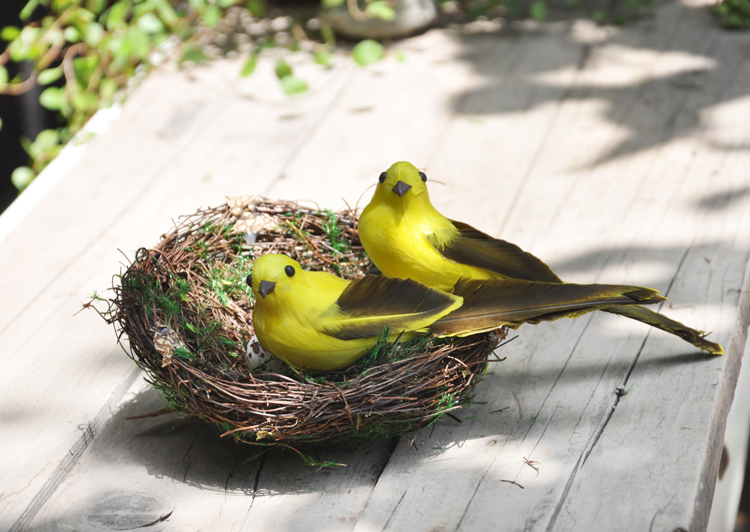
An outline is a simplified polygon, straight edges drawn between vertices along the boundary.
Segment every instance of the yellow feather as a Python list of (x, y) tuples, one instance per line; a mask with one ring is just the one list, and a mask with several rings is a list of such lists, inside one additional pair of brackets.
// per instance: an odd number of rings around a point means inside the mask
[[(359, 220), (358, 228), (361, 241), (372, 261), (385, 276), (401, 278), (410, 278), (432, 287), (449, 291), (460, 278), (482, 279), (501, 278), (487, 271), (447, 259), (439, 250), (456, 238), (460, 233), (452, 222), (437, 211), (430, 202), (426, 184), (422, 180), (418, 169), (408, 162), (397, 162), (390, 167), (382, 181), (378, 183), (371, 202), (365, 207)], [(391, 191), (400, 180), (411, 187), (401, 198)]]
[[(390, 332), (389, 341), (395, 341), (399, 334), (405, 340), (426, 332), (429, 325), (461, 305), (462, 301), (460, 297), (440, 292), (410, 281), (408, 285), (420, 292), (413, 302), (409, 297), (410, 292), (402, 288), (399, 280), (380, 277), (353, 281), (348, 281), (325, 272), (307, 272), (292, 258), (276, 254), (269, 254), (261, 257), (255, 262), (252, 274), (252, 287), (255, 298), (253, 324), (257, 337), (264, 349), (297, 367), (321, 370), (339, 369), (350, 364), (373, 348), (387, 327)], [(354, 294), (355, 301), (342, 310), (342, 305), (351, 300), (352, 288), (365, 288), (366, 293)], [(273, 284), (273, 289), (263, 297), (260, 283)], [(387, 289), (384, 297), (378, 298), (383, 289)]]

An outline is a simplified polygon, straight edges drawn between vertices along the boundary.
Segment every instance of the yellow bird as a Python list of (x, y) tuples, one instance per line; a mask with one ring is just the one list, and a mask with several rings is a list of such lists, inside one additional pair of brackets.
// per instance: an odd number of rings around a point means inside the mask
[(355, 280), (345, 280), (329, 273), (304, 271), (298, 262), (284, 255), (268, 254), (257, 259), (247, 280), (255, 296), (253, 324), (257, 337), (264, 349), (294, 366), (308, 369), (331, 370), (345, 367), (371, 350), (387, 329), (388, 341), (407, 340), (419, 335), (462, 336), (493, 330), (504, 325), (516, 328), (523, 323), (535, 323), (566, 317), (576, 317), (590, 311), (616, 305), (648, 304), (665, 300), (655, 290), (629, 286), (585, 285), (531, 282), (522, 280), (462, 281), (456, 284), (452, 294), (426, 286), (413, 280), (371, 275)]
[[(398, 278), (410, 278), (434, 288), (450, 292), (460, 279), (517, 279), (550, 283), (565, 283), (541, 260), (511, 243), (491, 237), (464, 223), (448, 219), (435, 209), (430, 201), (426, 183), (426, 175), (409, 162), (397, 162), (379, 176), (379, 182), (370, 203), (365, 207), (358, 224), (359, 235), (365, 250), (377, 268), (386, 276)], [(725, 353), (721, 345), (706, 340), (703, 333), (641, 306), (633, 305), (607, 308), (603, 310), (643, 322), (680, 337), (697, 347), (717, 355)]]

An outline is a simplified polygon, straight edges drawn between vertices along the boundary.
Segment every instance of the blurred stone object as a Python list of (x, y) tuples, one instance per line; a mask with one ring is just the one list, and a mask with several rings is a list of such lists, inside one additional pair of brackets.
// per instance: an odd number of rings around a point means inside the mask
[(349, 0), (342, 5), (332, 9), (323, 9), (319, 17), (332, 27), (337, 34), (358, 38), (388, 38), (403, 37), (417, 32), (429, 26), (436, 18), (437, 12), (433, 0), (393, 0), (389, 2), (396, 14), (394, 20), (386, 20), (365, 14), (365, 4), (362, 0)]

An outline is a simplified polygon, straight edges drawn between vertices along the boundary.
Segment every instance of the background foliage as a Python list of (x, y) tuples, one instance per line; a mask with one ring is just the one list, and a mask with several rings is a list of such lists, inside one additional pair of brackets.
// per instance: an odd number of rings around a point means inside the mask
[[(20, 142), (28, 156), (28, 164), (14, 169), (11, 179), (17, 190), (22, 190), (34, 179), (97, 110), (123, 99), (128, 89), (152, 66), (174, 56), (181, 65), (201, 63), (231, 52), (245, 54), (241, 75), (250, 76), (255, 69), (259, 55), (269, 48), (284, 47), (292, 53), (302, 51), (324, 68), (330, 65), (336, 49), (335, 33), (316, 17), (317, 0), (305, 7), (298, 4), (272, 4), (271, 0), (29, 0), (20, 12), (21, 26), (8, 25), (0, 29), (0, 37), (7, 45), (0, 56), (0, 94), (19, 95), (40, 85), (39, 104), (58, 115), (60, 127), (41, 130), (34, 139), (21, 138)], [(552, 17), (561, 10), (589, 17), (600, 23), (621, 23), (650, 11), (650, 0), (593, 1), (586, 4), (586, 0), (529, 0), (440, 0), (439, 24), (465, 23), (477, 20), (530, 18), (542, 20)], [(750, 0), (726, 0), (713, 10), (726, 27), (750, 28)], [(308, 89), (307, 83), (295, 74), (289, 62), (281, 58), (275, 66), (281, 88), (289, 96), (304, 94)], [(367, 39), (352, 45), (351, 58), (362, 67), (382, 59), (386, 51), (381, 43)], [(354, 7), (358, 15), (391, 20), (397, 16), (389, 0), (361, 0)], [(322, 0), (323, 8), (337, 8), (354, 0)], [(11, 77), (8, 71), (18, 71), (23, 73)], [(10, 64), (26, 67), (9, 69)]]

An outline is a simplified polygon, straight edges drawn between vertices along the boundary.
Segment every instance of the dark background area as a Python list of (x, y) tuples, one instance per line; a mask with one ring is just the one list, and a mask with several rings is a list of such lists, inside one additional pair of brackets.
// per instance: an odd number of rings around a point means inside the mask
[[(0, 95), (0, 118), (2, 118), (2, 129), (0, 129), (0, 213), (17, 197), (18, 193), (11, 181), (11, 174), (15, 168), (28, 164), (29, 158), (20, 143), (21, 135), (33, 140), (40, 131), (47, 128), (54, 128), (59, 126), (55, 113), (50, 112), (39, 105), (40, 88), (36, 87), (27, 93), (17, 96)], [(18, 15), (28, 0), (0, 0), (0, 28), (10, 25), (21, 27), (21, 22)], [(5, 64), (11, 80), (19, 71), (18, 66), (9, 61)], [(0, 50), (4, 50), (7, 44), (5, 41), (0, 41)]]

